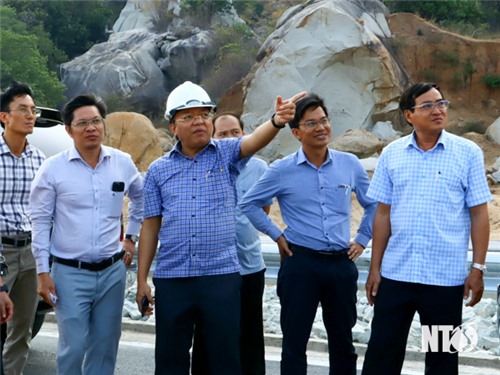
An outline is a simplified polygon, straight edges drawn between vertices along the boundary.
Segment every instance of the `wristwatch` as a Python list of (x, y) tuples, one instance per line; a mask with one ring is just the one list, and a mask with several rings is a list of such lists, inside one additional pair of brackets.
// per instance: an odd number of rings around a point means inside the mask
[(4, 292), (8, 293), (9, 292), (9, 288), (8, 288), (7, 284), (3, 284), (5, 285), (0, 286), (0, 292)]
[(131, 240), (132, 243), (136, 244), (138, 242), (139, 238), (139, 236), (135, 235), (128, 234), (124, 236), (126, 237), (124, 238)]
[(274, 119), (276, 114), (273, 114), (270, 121), (271, 121), (271, 122), (273, 126), (274, 127), (278, 129), (282, 129), (286, 127), (286, 124), (282, 125), (278, 125), (275, 121)]
[(471, 268), (475, 268), (482, 272), (483, 274), (483, 275), (487, 273), (487, 266), (485, 264), (473, 263), (472, 264)]

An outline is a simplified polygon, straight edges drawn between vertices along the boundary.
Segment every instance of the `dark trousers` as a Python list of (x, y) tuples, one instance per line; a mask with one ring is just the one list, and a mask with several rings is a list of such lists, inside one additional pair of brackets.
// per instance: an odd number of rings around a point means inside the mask
[(155, 296), (156, 330), (155, 369), (155, 375), (189, 375), (190, 359), (189, 350), (192, 344), (194, 327), (200, 330), (207, 356), (205, 373), (212, 375), (241, 375), (240, 358), (240, 298), (241, 276), (237, 273), (222, 275), (167, 279), (153, 278), (156, 289)]
[[(446, 287), (403, 282), (382, 278), (375, 303), (371, 334), (363, 366), (362, 375), (397, 375), (401, 374), (409, 331), (415, 312), (419, 313), (421, 325), (451, 325), (456, 327), (461, 324), (462, 316), (463, 286)], [(451, 375), (458, 374), (458, 353), (438, 352), (427, 352), (425, 359), (425, 375)]]
[[(240, 350), (242, 375), (262, 375), (266, 372), (262, 304), (263, 294), (265, 282), (265, 269), (258, 272), (242, 276), (241, 295), (241, 327)], [(201, 332), (195, 326), (195, 336), (193, 344), (192, 375), (206, 375), (206, 352), (202, 342)]]
[(356, 298), (358, 271), (356, 265), (346, 257), (323, 257), (295, 251), (292, 246), (293, 256), (285, 258), (278, 274), (277, 292), (281, 302), (281, 326), (283, 334), (283, 341), (281, 365), (281, 375), (305, 375), (307, 371), (306, 349), (318, 305), (321, 303), (323, 314), (323, 321), (327, 332), (331, 375), (355, 375), (357, 357), (352, 341), (352, 328), (356, 322)]

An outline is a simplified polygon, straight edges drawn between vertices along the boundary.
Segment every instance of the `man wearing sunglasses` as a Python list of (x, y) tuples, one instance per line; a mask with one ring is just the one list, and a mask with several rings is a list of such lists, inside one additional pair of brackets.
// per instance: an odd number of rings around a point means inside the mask
[[(295, 137), (301, 144), (301, 148), (295, 153), (273, 163), (256, 184), (249, 190), (240, 203), (241, 210), (246, 214), (254, 226), (277, 242), (281, 257), (281, 266), (278, 274), (277, 291), (281, 306), (281, 327), (283, 334), (283, 342), (281, 362), (281, 375), (305, 375), (307, 371), (306, 347), (319, 303), (323, 311), (323, 319), (329, 340), (330, 368), (337, 374), (355, 375), (357, 357), (352, 341), (352, 329), (356, 322), (356, 299), (358, 271), (354, 262), (362, 253), (371, 238), (373, 217), (377, 203), (366, 196), (370, 178), (355, 155), (328, 149), (331, 138), (331, 127), (327, 109), (322, 99), (313, 93), (298, 101), (295, 117), (289, 124)], [(355, 193), (358, 201), (365, 210), (358, 232), (353, 241), (350, 240), (351, 192)], [(283, 219), (287, 227), (283, 232), (274, 224), (261, 208), (268, 199), (277, 197)]]
[(0, 121), (4, 131), (0, 140), (0, 232), (4, 258), (0, 265), (0, 275), (4, 282), (2, 294), (8, 293), (16, 309), (15, 313), (7, 324), (7, 335), (3, 352), (3, 368), (5, 375), (22, 373), (28, 356), (31, 337), (31, 330), (38, 301), (37, 292), (37, 281), (35, 261), (31, 251), (31, 223), (29, 213), (29, 196), (31, 184), (36, 172), (45, 158), (42, 152), (27, 142), (27, 135), (32, 134), (39, 112), (35, 105), (32, 90), (26, 85), (15, 82), (0, 96)]
[[(461, 324), (463, 299), (470, 298), (466, 306), (473, 306), (480, 301), (484, 289), (483, 274), (486, 270), (485, 261), (489, 238), (489, 224), (487, 204), (491, 197), (484, 171), (484, 159), (480, 148), (473, 142), (446, 132), (449, 104), (435, 83), (416, 83), (402, 94), (399, 106), (406, 120), (414, 128), (413, 133), (388, 145), (382, 153), (367, 195), (379, 202), (375, 217), (370, 271), (366, 285), (366, 292), (369, 303), (375, 306), (372, 330), (363, 368), (363, 374), (400, 374), (403, 364), (408, 334), (415, 312), (419, 314), (423, 334), (447, 327), (457, 328)], [(447, 338), (443, 337), (437, 348), (426, 348), (425, 374), (458, 374), (458, 346), (446, 347)], [(469, 273), (467, 269), (467, 256), (469, 237), (473, 240), (473, 263)]]

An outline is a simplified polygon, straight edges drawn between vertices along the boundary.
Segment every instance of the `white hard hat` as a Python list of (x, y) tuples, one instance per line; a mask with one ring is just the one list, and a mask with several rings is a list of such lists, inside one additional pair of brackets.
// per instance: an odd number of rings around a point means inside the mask
[(169, 120), (174, 116), (177, 111), (187, 108), (194, 107), (205, 107), (214, 108), (217, 106), (211, 100), (207, 92), (201, 87), (189, 81), (185, 81), (184, 83), (176, 87), (169, 95), (166, 104), (165, 118)]

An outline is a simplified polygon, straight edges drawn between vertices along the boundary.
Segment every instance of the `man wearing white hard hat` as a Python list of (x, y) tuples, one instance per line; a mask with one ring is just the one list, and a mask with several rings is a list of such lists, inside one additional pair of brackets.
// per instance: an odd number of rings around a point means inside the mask
[[(240, 269), (236, 249), (235, 215), (236, 195), (235, 183), (240, 170), (254, 153), (267, 145), (295, 115), (295, 102), (306, 94), (300, 93), (287, 100), (278, 97), (275, 106), (275, 114), (251, 134), (243, 137), (224, 140), (212, 140), (213, 126), (212, 121), (215, 105), (203, 88), (191, 82), (185, 82), (172, 91), (167, 100), (166, 117), (170, 122), (170, 128), (178, 141), (172, 151), (152, 163), (145, 177), (145, 214), (139, 242), (137, 303), (141, 307), (144, 296), (156, 309), (156, 325), (155, 374), (188, 375), (190, 370), (190, 351), (195, 324), (200, 331), (207, 357), (206, 374), (229, 375), (241, 374), (239, 343), (240, 325)], [(160, 245), (153, 280), (155, 287), (155, 300), (153, 300), (147, 278), (159, 241)], [(145, 311), (148, 316), (153, 312), (150, 305)]]

